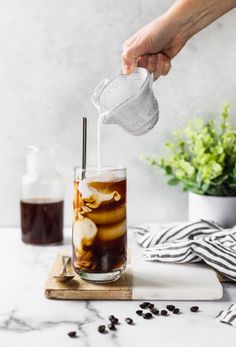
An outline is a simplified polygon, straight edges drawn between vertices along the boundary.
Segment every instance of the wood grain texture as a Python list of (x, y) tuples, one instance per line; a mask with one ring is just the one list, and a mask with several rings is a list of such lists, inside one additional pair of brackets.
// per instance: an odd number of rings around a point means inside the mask
[(107, 284), (95, 284), (87, 282), (83, 280), (74, 272), (73, 267), (71, 261), (67, 266), (68, 274), (72, 274), (75, 275), (74, 279), (69, 282), (65, 283), (61, 283), (56, 280), (53, 276), (59, 274), (62, 266), (61, 259), (61, 255), (71, 255), (71, 253), (68, 249), (68, 251), (64, 251), (58, 254), (58, 256), (54, 264), (51, 272), (46, 283), (45, 290), (45, 294), (46, 298), (50, 299), (77, 300), (83, 300), (87, 299), (96, 300), (132, 300), (132, 276), (131, 269), (128, 267), (120, 279), (115, 282)]

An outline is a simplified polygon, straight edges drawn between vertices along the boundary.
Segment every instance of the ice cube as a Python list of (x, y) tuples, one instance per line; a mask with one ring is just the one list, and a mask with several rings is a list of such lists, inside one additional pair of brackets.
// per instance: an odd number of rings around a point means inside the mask
[(87, 215), (93, 222), (99, 225), (104, 224), (113, 224), (118, 222), (122, 220), (126, 217), (126, 209), (125, 205), (123, 205), (116, 207), (112, 208), (108, 207), (107, 210), (89, 210), (92, 212), (88, 212)]
[(105, 241), (109, 241), (114, 240), (120, 237), (126, 233), (127, 229), (126, 224), (126, 220), (124, 220), (118, 223), (109, 225), (105, 225), (99, 226), (99, 228), (97, 237), (101, 240)]
[(86, 242), (86, 244), (92, 244), (93, 241), (97, 233), (97, 228), (94, 222), (88, 218), (84, 218), (83, 220), (79, 220), (74, 222), (73, 227), (73, 243), (76, 249), (77, 248), (79, 249), (77, 250), (82, 250), (83, 246), (83, 243)]

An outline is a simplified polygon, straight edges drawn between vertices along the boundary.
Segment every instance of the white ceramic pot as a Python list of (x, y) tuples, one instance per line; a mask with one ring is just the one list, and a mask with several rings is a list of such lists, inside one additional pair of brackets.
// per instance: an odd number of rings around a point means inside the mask
[(213, 196), (201, 195), (190, 192), (189, 195), (189, 221), (200, 219), (205, 219), (214, 221), (220, 224), (222, 227), (229, 228), (236, 225), (236, 197), (227, 197)]

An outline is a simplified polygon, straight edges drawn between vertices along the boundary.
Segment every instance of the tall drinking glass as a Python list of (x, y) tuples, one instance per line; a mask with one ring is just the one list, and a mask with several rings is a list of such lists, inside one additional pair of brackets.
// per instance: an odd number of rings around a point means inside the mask
[(82, 279), (93, 282), (111, 282), (117, 280), (121, 275), (126, 267), (127, 255), (127, 234), (126, 211), (126, 169), (121, 167), (109, 168), (89, 168), (84, 171), (78, 167), (74, 167), (74, 197), (73, 206), (74, 210), (73, 223), (73, 235), (72, 239), (73, 247), (73, 264), (75, 271), (79, 274)]

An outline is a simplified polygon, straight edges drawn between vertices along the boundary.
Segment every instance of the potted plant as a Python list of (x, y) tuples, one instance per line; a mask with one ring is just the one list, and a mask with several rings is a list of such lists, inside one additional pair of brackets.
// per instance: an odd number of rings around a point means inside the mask
[(162, 169), (169, 178), (168, 184), (173, 186), (181, 183), (184, 191), (189, 191), (189, 220), (204, 219), (213, 220), (225, 227), (230, 227), (236, 224), (236, 132), (229, 122), (229, 105), (225, 105), (221, 114), (220, 120), (219, 124), (214, 120), (205, 121), (199, 117), (187, 123), (185, 128), (178, 130), (173, 133), (173, 140), (165, 145), (170, 149), (171, 155), (167, 158), (156, 159), (148, 156), (144, 157), (152, 167), (156, 167)]

